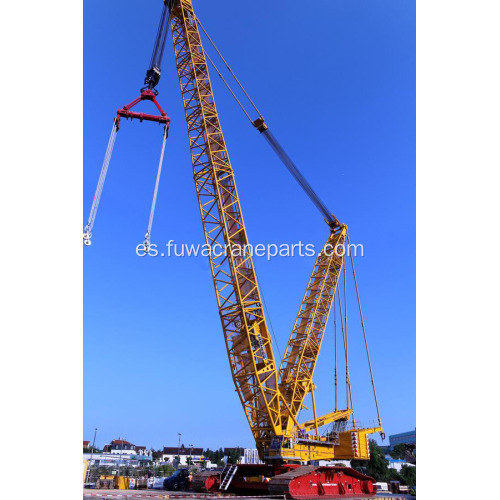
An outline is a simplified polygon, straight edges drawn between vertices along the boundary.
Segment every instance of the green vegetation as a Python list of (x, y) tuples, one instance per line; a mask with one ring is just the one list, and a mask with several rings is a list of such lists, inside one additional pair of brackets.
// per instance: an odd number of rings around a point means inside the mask
[(151, 470), (156, 472), (157, 476), (170, 476), (175, 470), (175, 469), (172, 465), (166, 464), (167, 465), (163, 465), (153, 468), (155, 469), (151, 468)]
[[(351, 464), (353, 468), (372, 477), (378, 482), (400, 481), (401, 485), (416, 486), (416, 467), (404, 465), (400, 473), (395, 470), (389, 468), (389, 463), (385, 458), (383, 451), (374, 440), (370, 440), (370, 461), (356, 460), (352, 460)], [(399, 458), (400, 448), (397, 444), (395, 451), (396, 456), (390, 455), (394, 458)], [(403, 449), (403, 458), (404, 456), (404, 445), (402, 445)]]
[(96, 447), (88, 446), (90, 447), (84, 447), (83, 449), (83, 453), (102, 453), (102, 450), (101, 450)]
[(213, 463), (217, 464), (217, 466), (221, 466), (225, 463), (223, 461), (224, 453), (222, 448), (219, 449), (214, 451), (213, 451), (209, 449), (206, 449), (203, 454), (205, 459), (209, 460)]
[(238, 448), (235, 448), (230, 451), (228, 455), (227, 463), (230, 464), (238, 464), (241, 456), (242, 454), (242, 450)]
[(416, 467), (415, 467), (404, 465), (401, 470), (400, 474), (403, 479), (402, 483), (412, 486), (416, 485)]
[(405, 450), (406, 448), (404, 444), (399, 444), (394, 446), (393, 450), (389, 453), (392, 458), (395, 459), (404, 459), (405, 457)]

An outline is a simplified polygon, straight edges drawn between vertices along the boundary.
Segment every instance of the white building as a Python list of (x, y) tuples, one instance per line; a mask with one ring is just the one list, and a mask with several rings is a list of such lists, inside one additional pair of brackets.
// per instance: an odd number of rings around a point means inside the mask
[(107, 466), (124, 465), (132, 467), (137, 467), (142, 465), (146, 465), (152, 461), (152, 458), (149, 456), (133, 454), (123, 454), (121, 457), (119, 454), (107, 453), (83, 453), (83, 459), (89, 461), (89, 466), (94, 467)]
[(400, 472), (403, 467), (405, 465), (413, 467), (416, 465), (409, 463), (402, 459), (394, 459), (389, 455), (385, 457), (386, 459), (389, 463), (389, 468), (396, 470), (398, 472)]
[(224, 448), (224, 463), (227, 463), (229, 456), (237, 456), (237, 462), (241, 464), (259, 464), (264, 463), (259, 459), (258, 450), (254, 448), (240, 448), (237, 447), (233, 448)]
[(164, 447), (163, 449), (162, 460), (165, 462), (169, 462), (174, 463), (177, 457), (179, 457), (179, 464), (182, 466), (188, 465), (188, 457), (192, 463), (198, 463), (202, 461), (203, 457), (203, 448), (187, 447), (182, 446), (180, 447)]
[(137, 456), (138, 455), (143, 456), (147, 456), (152, 457), (152, 450), (147, 450), (145, 446), (136, 446), (135, 448)]
[[(124, 456), (129, 455), (135, 455), (152, 456), (152, 450), (146, 450), (146, 446), (137, 446), (121, 438), (119, 438), (104, 446), (103, 451), (105, 453)], [(85, 441), (84, 446), (85, 448)]]
[(121, 438), (114, 440), (109, 444), (104, 446), (103, 450), (104, 452), (119, 455), (136, 455), (136, 446), (133, 444)]
[(243, 457), (243, 461), (240, 463), (247, 464), (259, 464), (263, 463), (260, 459), (258, 454), (258, 450), (255, 448), (250, 449), (245, 447)]

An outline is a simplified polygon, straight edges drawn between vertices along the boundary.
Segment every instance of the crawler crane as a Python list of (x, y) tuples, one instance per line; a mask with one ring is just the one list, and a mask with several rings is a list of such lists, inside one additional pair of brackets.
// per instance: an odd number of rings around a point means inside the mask
[[(337, 250), (349, 242), (347, 228), (325, 206), (271, 133), (267, 124), (216, 47), (195, 13), (191, 0), (165, 0), (151, 62), (140, 97), (118, 111), (89, 219), (84, 235), (85, 243), (89, 244), (96, 211), (121, 118), (151, 121), (164, 125), (163, 147), (145, 244), (146, 252), (149, 248), (151, 227), (166, 139), (170, 120), (157, 102), (157, 88), (161, 75), (161, 62), (169, 25), (172, 33), (177, 70), (186, 118), (194, 178), (206, 243), (213, 249), (219, 245), (231, 251), (209, 253), (213, 280), (232, 377), (257, 447), (262, 464), (250, 465), (228, 465), (221, 474), (207, 471), (194, 477), (193, 488), (199, 491), (219, 490), (243, 494), (283, 494), (290, 498), (330, 498), (373, 495), (375, 491), (373, 479), (348, 467), (313, 465), (321, 460), (368, 460), (370, 456), (369, 434), (383, 433), (377, 402), (377, 424), (365, 428), (358, 426), (354, 417), (347, 359), (347, 323), (345, 309), (341, 302), (341, 286), (345, 301), (346, 256)], [(213, 46), (258, 114), (253, 121), (243, 105), (238, 102), (254, 126), (267, 141), (322, 214), (328, 227), (328, 239), (317, 257), (282, 360), (278, 366), (273, 353), (272, 342), (247, 236), (234, 176), (215, 104), (208, 68), (209, 61), (219, 76), (225, 79), (203, 48), (201, 35), (202, 31)], [(332, 305), (334, 310), (335, 342), (337, 347), (337, 314), (339, 314), (345, 360), (346, 408), (337, 406), (337, 359), (335, 359), (335, 405), (333, 411), (319, 417), (316, 412), (314, 372)], [(130, 112), (130, 108), (145, 100), (154, 102), (160, 115)], [(311, 395), (314, 418), (299, 424), (299, 415), (307, 395)], [(372, 375), (371, 380), (376, 403), (375, 388)]]

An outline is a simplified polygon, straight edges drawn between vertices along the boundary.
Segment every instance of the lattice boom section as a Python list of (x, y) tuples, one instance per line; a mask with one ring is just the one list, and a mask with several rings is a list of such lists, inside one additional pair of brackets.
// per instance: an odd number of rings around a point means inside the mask
[[(178, 74), (186, 117), (195, 182), (206, 241), (213, 250), (210, 257), (213, 278), (233, 379), (260, 452), (269, 444), (272, 435), (281, 429), (277, 386), (277, 371), (251, 256), (248, 250), (248, 242), (233, 173), (218, 117), (201, 40), (190, 0), (176, 0), (172, 9), (171, 23)], [(225, 248), (231, 249), (238, 248), (240, 252), (226, 252)]]
[[(315, 367), (332, 303), (335, 293), (344, 258), (338, 254), (334, 249), (343, 245), (345, 240), (346, 229), (344, 225), (338, 232), (332, 232), (328, 240), (318, 256), (298, 313), (279, 371), (280, 390), (294, 417), (298, 415), (305, 397), (310, 390)], [(291, 423), (288, 419), (287, 412), (284, 412), (282, 422), (285, 429)]]

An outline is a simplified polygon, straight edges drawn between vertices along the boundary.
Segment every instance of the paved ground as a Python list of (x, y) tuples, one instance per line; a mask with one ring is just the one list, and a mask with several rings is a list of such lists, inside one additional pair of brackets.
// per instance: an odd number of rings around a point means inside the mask
[[(167, 499), (171, 498), (176, 499), (188, 498), (189, 499), (205, 499), (212, 498), (217, 499), (221, 497), (228, 497), (231, 499), (237, 499), (237, 497), (224, 494), (208, 494), (188, 492), (178, 492), (162, 490), (126, 490), (92, 489), (84, 489), (83, 494), (84, 499), (93, 500), (105, 499), (122, 498), (136, 498)], [(267, 497), (276, 500), (278, 497)], [(244, 497), (248, 500), (250, 500), (250, 497)], [(264, 497), (253, 497), (261, 499)]]
[[(194, 498), (216, 498), (228, 495), (200, 494), (196, 494), (189, 492), (176, 492), (161, 490), (126, 490), (92, 489), (83, 489), (83, 500), (101, 500), (138, 499), (171, 499)], [(405, 495), (395, 495), (384, 493), (371, 498), (381, 500), (385, 498), (393, 500), (400, 499), (415, 499), (415, 496)], [(256, 500), (261, 500), (266, 497), (253, 497)], [(251, 500), (252, 497), (244, 497), (248, 500)], [(231, 497), (237, 500), (238, 497)], [(363, 500), (370, 500), (365, 497)]]
[(217, 495), (201, 494), (195, 494), (191, 492), (176, 492), (156, 489), (142, 490), (93, 489), (84, 489), (83, 494), (84, 498), (96, 499), (96, 497), (109, 498), (160, 498), (165, 499), (177, 497), (179, 498), (217, 498)]

